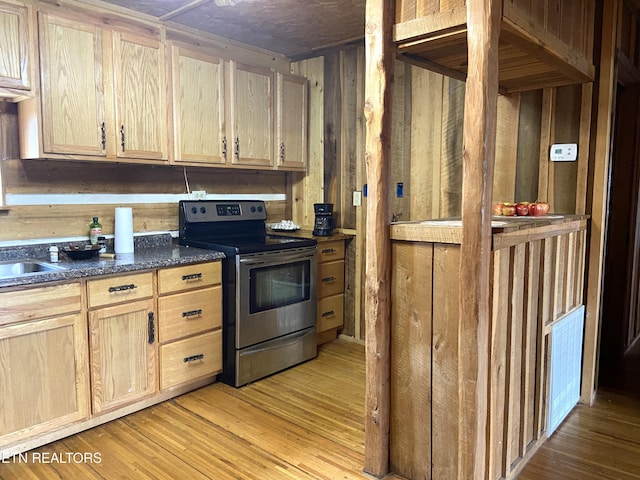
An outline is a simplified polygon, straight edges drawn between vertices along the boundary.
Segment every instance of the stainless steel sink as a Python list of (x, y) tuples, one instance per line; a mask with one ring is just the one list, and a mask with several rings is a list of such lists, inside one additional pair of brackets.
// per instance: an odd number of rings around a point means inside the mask
[(4, 261), (0, 262), (0, 278), (8, 278), (32, 274), (66, 270), (65, 267), (62, 266), (44, 262), (32, 260), (28, 260), (26, 261)]

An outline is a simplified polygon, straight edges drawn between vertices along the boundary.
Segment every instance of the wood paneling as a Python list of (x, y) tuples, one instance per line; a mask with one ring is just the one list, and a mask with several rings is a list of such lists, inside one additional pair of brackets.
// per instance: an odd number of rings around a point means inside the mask
[[(431, 420), (431, 396), (432, 360), (431, 356), (432, 330), (431, 306), (433, 300), (431, 278), (425, 279), (421, 274), (421, 270), (431, 270), (434, 259), (433, 245), (422, 244), (417, 246), (404, 242), (395, 242), (392, 248), (393, 263), (392, 294), (396, 300), (392, 304), (392, 317), (396, 319), (391, 328), (391, 402), (394, 406), (390, 421), (390, 469), (408, 478), (429, 478), (431, 474), (432, 439), (429, 434), (432, 429)], [(436, 304), (442, 308), (447, 302)], [(445, 429), (438, 432), (445, 433)]]
[[(583, 302), (583, 281), (585, 256), (586, 220), (569, 220), (565, 223), (500, 233), (494, 231), (491, 256), (488, 340), (481, 352), (488, 362), (487, 389), (486, 474), (481, 477), (492, 480), (517, 478), (519, 472), (546, 438), (546, 399), (549, 374), (548, 337), (552, 325)], [(459, 420), (464, 407), (458, 390), (466, 385), (460, 371), (462, 361), (468, 358), (468, 352), (461, 347), (463, 332), (459, 315), (459, 297), (464, 283), (458, 273), (461, 251), (460, 245), (435, 243), (417, 238), (397, 239), (401, 235), (394, 235), (392, 243), (393, 258), (392, 295), (392, 363), (391, 462), (397, 472), (410, 478), (456, 478), (459, 474), (458, 456), (472, 454), (459, 439), (470, 431), (461, 427)], [(430, 470), (421, 461), (429, 462), (427, 454), (415, 453), (430, 447)], [(423, 419), (425, 407), (431, 416)], [(397, 231), (406, 225), (398, 223)]]
[[(185, 171), (179, 167), (71, 162), (39, 160), (4, 160), (2, 166), (8, 194), (62, 194), (95, 193), (125, 194), (148, 193), (176, 194), (185, 193)], [(0, 240), (17, 240), (88, 235), (88, 226), (92, 216), (99, 216), (105, 234), (113, 234), (115, 206), (131, 206), (134, 213), (134, 232), (172, 231), (178, 229), (178, 216), (177, 205), (173, 203), (140, 204), (126, 205), (85, 204), (67, 205), (34, 205), (12, 206), (9, 212), (0, 215)], [(243, 194), (286, 194), (286, 176), (285, 172), (241, 171), (186, 167), (190, 190), (206, 190), (210, 195)], [(267, 206), (268, 221), (278, 222), (285, 217), (286, 201), (268, 201)]]

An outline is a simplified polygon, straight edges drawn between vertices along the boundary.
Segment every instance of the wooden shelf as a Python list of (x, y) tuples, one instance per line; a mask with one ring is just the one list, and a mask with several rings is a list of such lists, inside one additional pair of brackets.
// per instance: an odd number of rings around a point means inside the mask
[[(564, 2), (559, 12), (550, 12), (550, 2), (520, 2), (516, 4), (505, 0), (503, 4), (499, 50), (499, 79), (500, 91), (504, 93), (523, 91), (594, 81), (595, 72), (592, 57), (594, 15), (593, 6), (584, 0), (573, 0)], [(406, 0), (398, 6), (394, 37), (397, 48), (398, 57), (410, 63), (462, 80), (466, 80), (467, 68), (467, 37), (466, 10), (462, 1), (447, 10), (421, 16), (419, 7), (407, 11), (402, 7)], [(549, 20), (556, 13), (555, 22)]]

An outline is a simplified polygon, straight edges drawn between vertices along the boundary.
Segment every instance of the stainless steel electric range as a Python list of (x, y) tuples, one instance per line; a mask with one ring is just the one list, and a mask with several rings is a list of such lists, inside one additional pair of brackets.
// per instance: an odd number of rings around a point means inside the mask
[(266, 208), (263, 201), (232, 201), (201, 200), (197, 201), (179, 201), (179, 244), (188, 246), (221, 251), (227, 256), (223, 261), (223, 369), (221, 380), (230, 385), (238, 387), (317, 356), (316, 339), (316, 290), (317, 264), (316, 241), (312, 239), (281, 237), (266, 234)]

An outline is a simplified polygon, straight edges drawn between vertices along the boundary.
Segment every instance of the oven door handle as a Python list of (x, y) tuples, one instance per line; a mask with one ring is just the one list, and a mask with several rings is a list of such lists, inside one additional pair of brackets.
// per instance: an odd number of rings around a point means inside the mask
[(316, 255), (315, 249), (310, 251), (300, 252), (301, 251), (272, 254), (261, 254), (264, 256), (250, 256), (244, 257), (240, 256), (240, 264), (244, 266), (278, 265), (289, 262), (303, 261), (308, 259), (312, 260)]

